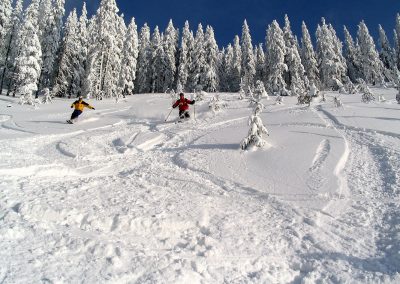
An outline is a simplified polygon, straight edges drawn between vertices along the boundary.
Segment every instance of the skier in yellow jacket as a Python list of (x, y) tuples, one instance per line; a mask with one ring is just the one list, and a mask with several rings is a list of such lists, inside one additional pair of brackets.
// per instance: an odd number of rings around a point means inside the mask
[(66, 121), (71, 124), (73, 124), (73, 123), (82, 113), (85, 107), (86, 107), (90, 109), (95, 110), (95, 108), (91, 106), (87, 103), (83, 101), (83, 97), (81, 95), (78, 100), (74, 102), (71, 106), (71, 108), (75, 108), (71, 116), (71, 119)]

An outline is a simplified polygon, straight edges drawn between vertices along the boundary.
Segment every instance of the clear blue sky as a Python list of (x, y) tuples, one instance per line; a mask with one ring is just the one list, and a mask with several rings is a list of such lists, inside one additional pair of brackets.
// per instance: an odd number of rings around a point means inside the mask
[[(347, 26), (354, 36), (356, 32), (357, 25), (363, 18), (377, 41), (377, 35), (378, 24), (382, 24), (389, 37), (392, 38), (396, 13), (400, 12), (400, 0), (240, 0), (132, 0), (117, 0), (117, 4), (127, 20), (134, 16), (140, 28), (146, 21), (152, 29), (157, 25), (164, 30), (170, 18), (173, 19), (175, 26), (182, 28), (185, 20), (189, 20), (192, 29), (196, 29), (199, 22), (204, 26), (208, 24), (214, 27), (217, 40), (220, 46), (224, 46), (231, 42), (234, 36), (241, 33), (242, 21), (247, 18), (252, 33), (253, 43), (264, 43), (266, 26), (276, 18), (282, 25), (285, 12), (289, 16), (294, 32), (299, 35), (301, 34), (301, 25), (302, 19), (306, 22), (313, 36), (317, 25), (322, 17), (326, 17), (327, 21), (333, 24), (340, 37), (342, 37), (343, 25)], [(88, 0), (89, 13), (94, 13), (100, 0)], [(67, 0), (68, 6), (78, 6), (79, 10), (83, 2), (82, 0)]]

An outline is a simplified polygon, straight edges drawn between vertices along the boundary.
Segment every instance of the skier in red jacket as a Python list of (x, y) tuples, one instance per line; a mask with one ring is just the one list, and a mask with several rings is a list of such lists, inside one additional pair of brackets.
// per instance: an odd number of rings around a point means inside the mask
[(174, 103), (172, 107), (175, 108), (179, 106), (179, 118), (182, 119), (186, 118), (188, 119), (190, 118), (189, 109), (189, 105), (191, 105), (195, 104), (195, 100), (191, 101), (191, 100), (185, 98), (183, 93), (180, 93), (180, 99), (179, 99)]

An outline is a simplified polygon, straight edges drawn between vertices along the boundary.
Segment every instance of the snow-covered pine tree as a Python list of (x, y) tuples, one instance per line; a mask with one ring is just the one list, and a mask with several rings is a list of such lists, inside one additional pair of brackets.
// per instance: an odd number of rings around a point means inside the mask
[(135, 78), (136, 78), (137, 59), (138, 55), (138, 36), (136, 23), (133, 17), (129, 25), (123, 49), (121, 67), (119, 83), (119, 93), (124, 96), (133, 94)]
[(400, 13), (397, 13), (396, 18), (395, 28), (394, 32), (395, 50), (395, 60), (397, 64), (397, 69), (400, 70)]
[(187, 84), (189, 73), (190, 56), (191, 56), (190, 52), (193, 47), (193, 40), (188, 20), (187, 22), (186, 20), (185, 25), (182, 34), (181, 46), (179, 52), (179, 61), (177, 79), (177, 87), (178, 89), (187, 90)]
[[(49, 11), (44, 10), (49, 14), (40, 15), (40, 19), (45, 18), (45, 22), (42, 28), (44, 29), (40, 31), (41, 35), (42, 57), (42, 66), (41, 75), (39, 81), (39, 88), (50, 87), (54, 79), (54, 72), (56, 65), (56, 61), (57, 55), (60, 45), (61, 34), (62, 26), (62, 22), (65, 12), (65, 0), (55, 0), (50, 7)], [(44, 0), (45, 3), (49, 0)]]
[(0, 67), (3, 68), (4, 59), (5, 55), (6, 45), (7, 40), (6, 39), (7, 34), (9, 34), (9, 31), (12, 25), (12, 0), (2, 0), (0, 3)]
[(232, 88), (232, 83), (231, 79), (232, 77), (233, 59), (234, 55), (233, 52), (233, 48), (231, 44), (227, 44), (229, 45), (224, 49), (223, 60), (221, 68), (220, 79), (220, 90), (226, 92), (230, 92)]
[(203, 90), (204, 86), (202, 86), (203, 80), (202, 76), (204, 76), (204, 72), (206, 68), (205, 52), (204, 47), (204, 42), (205, 38), (203, 28), (201, 24), (199, 24), (198, 27), (195, 38), (195, 42), (193, 51), (191, 55), (191, 63), (189, 69), (189, 89), (198, 91), (199, 90)]
[(80, 82), (79, 77), (79, 62), (80, 40), (79, 35), (77, 11), (74, 9), (69, 15), (65, 24), (63, 41), (61, 45), (60, 58), (58, 66), (57, 76), (55, 80), (55, 84), (53, 90), (53, 96), (62, 97), (75, 97), (78, 95), (77, 88)]
[(377, 52), (373, 38), (370, 35), (367, 27), (363, 21), (359, 24), (358, 33), (358, 39), (360, 54), (360, 59), (362, 70), (363, 77), (365, 81), (369, 84), (377, 84), (383, 82), (383, 66), (382, 62), (379, 58), (378, 52)]
[(256, 73), (255, 78), (256, 82), (258, 80), (264, 82), (265, 82), (267, 77), (266, 68), (265, 55), (263, 46), (261, 43), (255, 48), (256, 64)]
[(102, 0), (95, 17), (96, 21), (93, 27), (97, 33), (93, 37), (94, 45), (91, 45), (94, 50), (91, 50), (90, 81), (91, 85), (90, 89), (93, 94), (92, 95), (98, 99), (115, 97), (117, 95), (116, 91), (118, 86), (119, 73), (120, 69), (122, 48), (126, 30), (123, 18), (118, 15), (119, 10), (116, 4), (115, 0)]
[(163, 88), (163, 93), (168, 89), (176, 89), (175, 82), (176, 74), (177, 54), (177, 50), (179, 38), (179, 35), (176, 29), (174, 28), (172, 20), (170, 20), (168, 25), (165, 31), (163, 39), (163, 48), (165, 56), (165, 64)]
[(271, 94), (280, 94), (286, 90), (286, 86), (285, 82), (283, 78), (283, 73), (288, 69), (284, 61), (286, 48), (284, 39), (283, 32), (279, 26), (278, 22), (275, 20), (268, 26), (266, 40), (266, 45), (267, 53), (266, 60), (268, 68), (267, 88)]
[(150, 29), (146, 23), (141, 29), (139, 41), (139, 50), (137, 66), (136, 84), (135, 87), (136, 93), (149, 93), (151, 90), (151, 85), (150, 81), (151, 77), (151, 52), (150, 33)]
[(240, 85), (241, 83), (245, 84), (244, 83), (242, 79), (242, 71), (241, 67), (242, 57), (242, 51), (241, 49), (239, 36), (236, 35), (234, 39), (233, 48), (233, 59), (231, 71), (231, 90), (232, 92), (236, 92), (240, 90)]
[(305, 72), (310, 82), (310, 84), (314, 83), (314, 84), (318, 85), (320, 84), (319, 80), (319, 76), (318, 63), (316, 59), (316, 55), (313, 46), (310, 34), (304, 21), (302, 23), (302, 42), (301, 57)]
[(285, 15), (285, 26), (283, 30), (286, 48), (285, 59), (285, 63), (288, 69), (284, 73), (286, 82), (289, 87), (291, 91), (291, 95), (303, 95), (306, 91), (306, 83), (309, 83), (305, 79), (305, 71), (301, 61), (301, 58), (299, 52), (297, 39), (294, 36), (291, 30), (291, 27), (289, 19), (287, 15)]
[(14, 8), (12, 13), (10, 27), (6, 36), (4, 40), (4, 45), (2, 45), (3, 54), (4, 58), (1, 62), (2, 68), (0, 86), (0, 93), (1, 95), (5, 85), (8, 80), (8, 90), (7, 95), (9, 95), (11, 88), (11, 84), (13, 80), (12, 75), (15, 70), (15, 59), (18, 53), (18, 49), (17, 44), (19, 28), (21, 23), (23, 19), (23, 0), (17, 0)]
[(84, 3), (82, 8), (82, 12), (79, 18), (78, 26), (78, 30), (80, 42), (79, 53), (79, 66), (78, 70), (79, 74), (79, 85), (77, 89), (77, 93), (81, 95), (85, 93), (85, 88), (87, 85), (86, 79), (89, 72), (88, 63), (88, 52), (89, 48), (88, 29), (88, 21), (86, 3)]
[(248, 123), (250, 127), (247, 137), (241, 142), (240, 146), (242, 150), (246, 150), (252, 146), (257, 147), (263, 147), (266, 143), (266, 142), (263, 138), (263, 134), (267, 134), (269, 137), (269, 133), (268, 131), (264, 125), (262, 120), (259, 116), (263, 109), (264, 109), (264, 105), (262, 103), (258, 102), (257, 103), (253, 113), (250, 117)]
[(97, 16), (95, 15), (89, 19), (87, 25), (87, 45), (85, 65), (85, 73), (81, 82), (81, 95), (87, 98), (95, 97), (96, 93), (96, 83), (100, 79), (96, 75), (100, 73), (95, 72), (94, 68), (98, 68), (99, 71), (99, 66), (96, 66), (96, 58), (98, 54), (98, 38), (99, 34), (97, 28)]
[(152, 53), (151, 60), (151, 92), (154, 93), (163, 92), (164, 82), (164, 71), (167, 64), (163, 47), (163, 42), (162, 35), (160, 34), (158, 26), (156, 26), (153, 32), (151, 42), (151, 49)]
[(379, 37), (380, 49), (380, 53), (379, 55), (384, 67), (385, 68), (389, 70), (395, 70), (396, 66), (395, 61), (395, 56), (394, 49), (391, 47), (385, 31), (381, 25), (379, 25)]
[(351, 81), (353, 82), (357, 82), (357, 78), (358, 79), (362, 76), (361, 71), (361, 63), (359, 59), (359, 50), (358, 45), (356, 46), (353, 39), (345, 25), (344, 28), (345, 42), (344, 55), (347, 64), (348, 70), (347, 74)]
[(241, 48), (242, 52), (241, 69), (243, 79), (246, 86), (253, 87), (254, 83), (254, 77), (256, 73), (255, 60), (253, 49), (252, 41), (250, 32), (249, 27), (246, 20), (245, 20), (242, 27)]
[(223, 88), (225, 83), (224, 84), (224, 80), (226, 80), (225, 73), (226, 72), (225, 65), (225, 61), (224, 63), (225, 57), (225, 48), (222, 48), (222, 49), (218, 51), (217, 62), (217, 75), (219, 79), (218, 89), (218, 91), (222, 91)]
[(38, 35), (38, 12), (39, 0), (33, 0), (26, 11), (22, 25), (18, 35), (18, 44), (19, 54), (16, 60), (16, 92), (20, 97), (22, 103), (33, 105), (35, 104), (33, 97), (33, 92), (37, 91), (41, 67), (41, 47)]
[(316, 51), (319, 68), (320, 77), (321, 83), (321, 87), (331, 89), (337, 88), (336, 83), (337, 81), (342, 82), (343, 78), (345, 78), (347, 69), (345, 62), (343, 62), (341, 53), (339, 51), (338, 41), (335, 34), (332, 33), (332, 29), (327, 25), (323, 17), (321, 25), (318, 25), (316, 34), (317, 42), (317, 47)]
[(205, 35), (204, 44), (204, 53), (205, 61), (206, 65), (204, 70), (204, 74), (201, 76), (203, 79), (201, 84), (206, 92), (216, 92), (218, 88), (219, 84), (218, 69), (218, 59), (219, 51), (218, 46), (215, 39), (214, 32), (213, 28), (211, 26), (207, 26)]

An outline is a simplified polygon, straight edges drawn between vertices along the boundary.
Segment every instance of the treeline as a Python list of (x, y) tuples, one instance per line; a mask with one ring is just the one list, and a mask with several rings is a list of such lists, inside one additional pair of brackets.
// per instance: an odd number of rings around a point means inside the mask
[(79, 95), (98, 98), (116, 98), (137, 93), (157, 93), (172, 90), (183, 91), (204, 90), (208, 92), (236, 92), (243, 88), (253, 88), (258, 80), (263, 82), (270, 94), (302, 95), (312, 84), (324, 89), (338, 89), (361, 80), (374, 85), (398, 81), (400, 65), (400, 14), (396, 19), (396, 28), (394, 32), (394, 45), (392, 46), (383, 28), (379, 26), (379, 46), (377, 47), (364, 22), (359, 23), (356, 40), (344, 26), (345, 41), (342, 43), (332, 25), (322, 19), (315, 33), (316, 40), (314, 44), (304, 21), (302, 27), (301, 41), (292, 32), (289, 18), (285, 16), (285, 23), (282, 29), (276, 20), (267, 27), (265, 44), (253, 45), (249, 27), (244, 21), (241, 37), (237, 36), (227, 47), (219, 48), (211, 25), (204, 28), (200, 23), (195, 33), (186, 22), (181, 32), (170, 21), (165, 31), (161, 32), (157, 26), (152, 32), (146, 24), (139, 31), (133, 18), (127, 27), (124, 17), (119, 12), (115, 0), (102, 0), (96, 14), (88, 18), (85, 4), (79, 14), (73, 9), (63, 24), (65, 0), (32, 0), (30, 5), (24, 10), (22, 0), (1, 0), (0, 7), (0, 87), (2, 94), (25, 97), (28, 102), (38, 91), (48, 88), (55, 97), (75, 97)]

